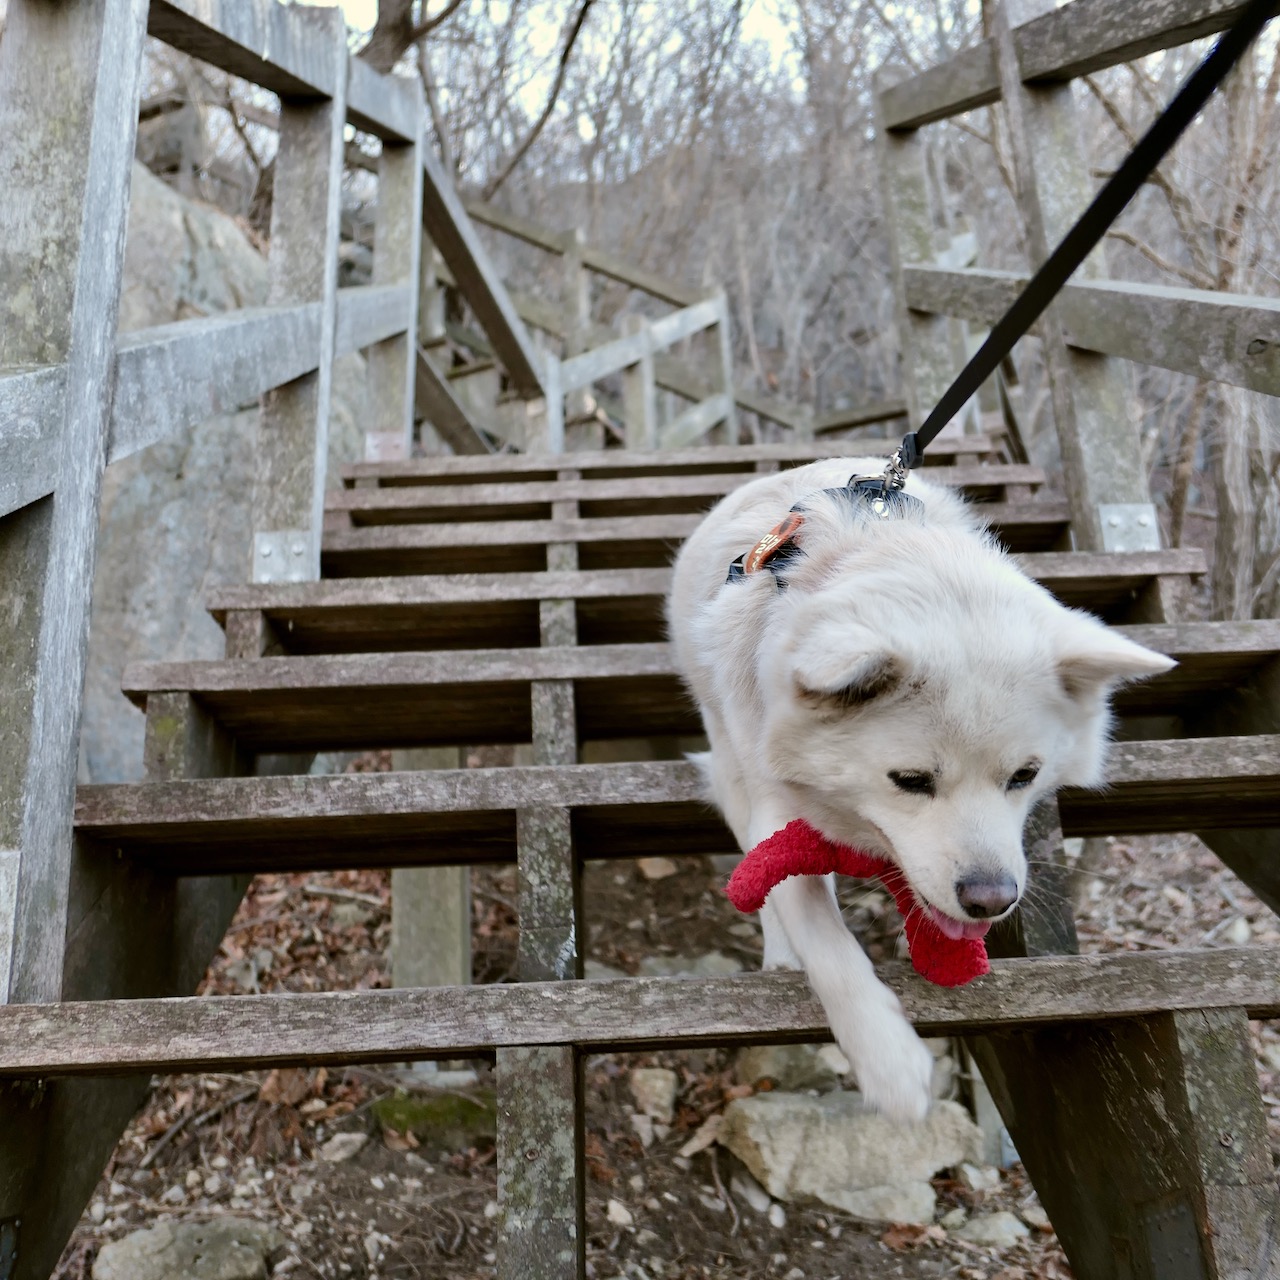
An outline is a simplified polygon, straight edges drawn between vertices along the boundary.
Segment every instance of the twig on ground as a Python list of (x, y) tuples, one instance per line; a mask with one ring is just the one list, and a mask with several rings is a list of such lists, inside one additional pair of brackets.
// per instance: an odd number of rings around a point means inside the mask
[(198, 1114), (190, 1113), (174, 1122), (143, 1157), (139, 1164), (139, 1170), (148, 1168), (173, 1139), (187, 1127), (196, 1127), (218, 1116), (232, 1107), (257, 1095), (260, 1087), (256, 1085), (252, 1088), (241, 1091), (228, 1098), (223, 1099), (213, 1106)]

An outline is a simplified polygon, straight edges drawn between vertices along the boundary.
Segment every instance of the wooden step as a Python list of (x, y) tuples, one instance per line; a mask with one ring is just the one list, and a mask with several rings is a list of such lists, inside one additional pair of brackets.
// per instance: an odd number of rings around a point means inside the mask
[[(545, 599), (576, 600), (580, 644), (647, 643), (664, 639), (663, 602), (670, 580), (669, 568), (643, 568), (495, 574), (446, 574), (215, 587), (208, 595), (209, 610), (222, 622), (228, 610), (261, 610), (275, 623), (286, 649), (338, 652), (346, 648), (455, 648), (534, 647), (539, 643), (538, 604)], [(1066, 604), (1088, 608), (1111, 619), (1158, 576), (1205, 573), (1204, 554), (1196, 548), (1154, 552), (1100, 553), (1044, 552), (1017, 556), (1020, 566)]]
[[(342, 477), (347, 488), (363, 482), (382, 486), (405, 485), (485, 483), (500, 479), (533, 482), (555, 479), (559, 470), (574, 469), (599, 479), (630, 476), (757, 472), (763, 467), (789, 468), (824, 459), (844, 456), (885, 457), (898, 440), (876, 440), (808, 442), (798, 441), (737, 446), (696, 447), (670, 451), (592, 450), (556, 455), (507, 454), (483, 456), (438, 456), (392, 462), (361, 462), (343, 468)], [(988, 435), (938, 439), (926, 451), (925, 465), (936, 466), (986, 459), (996, 447)]]
[[(356, 525), (496, 520), (543, 520), (551, 518), (553, 502), (577, 501), (581, 518), (591, 518), (702, 513), (720, 498), (758, 477), (748, 472), (575, 479), (394, 486), (334, 490), (326, 493), (325, 508), (330, 517), (339, 513)], [(964, 466), (937, 468), (930, 478), (977, 501), (1003, 501), (1008, 486), (1024, 489), (1042, 485), (1045, 476), (1039, 468), (1018, 465)]]
[[(149, 693), (190, 691), (245, 750), (279, 752), (531, 741), (531, 683), (536, 680), (572, 680), (579, 740), (702, 733), (701, 722), (676, 673), (668, 645), (657, 643), (448, 652), (346, 652), (333, 656), (289, 656), (247, 660), (132, 665), (123, 678), (128, 697), (144, 708)], [(1280, 620), (1239, 623), (1193, 623), (1119, 628), (1136, 641), (1173, 657), (1180, 663), (1171, 672), (1123, 691), (1115, 705), (1123, 715), (1183, 714), (1209, 698), (1228, 692), (1280, 654)], [(381, 613), (368, 619), (369, 633), (355, 631), (359, 610), (352, 610), (337, 641), (349, 647), (365, 633), (383, 641), (399, 634)], [(319, 638), (303, 624), (289, 633), (291, 641), (310, 644)], [(398, 624), (409, 629), (416, 611), (406, 606)]]
[[(670, 564), (681, 542), (691, 534), (703, 517), (698, 513), (581, 519), (506, 520), (377, 525), (327, 529), (323, 534), (322, 561), (325, 577), (484, 572), (537, 572), (547, 568), (546, 546), (553, 543), (576, 543), (581, 569), (660, 567)], [(1069, 507), (1063, 501), (1047, 499), (1018, 502), (980, 504), (979, 511), (1004, 547), (1016, 552), (1044, 551), (1058, 546), (1070, 527)]]
[[(647, 978), (251, 996), (149, 999), (0, 1007), (0, 1077), (45, 1077), (88, 1074), (186, 1072), (485, 1056), (497, 1046), (571, 1045), (592, 1053), (831, 1039), (826, 1018), (801, 973), (773, 972), (704, 979)], [(1280, 1015), (1280, 949), (1225, 948), (995, 960), (990, 973), (960, 988), (944, 989), (919, 978), (904, 961), (884, 964), (876, 971), (897, 994), (916, 1029), (926, 1036), (954, 1036), (1060, 1023), (1136, 1017), (1165, 1011), (1244, 1008), (1255, 1019)]]
[[(253, 871), (499, 862), (516, 859), (516, 810), (557, 805), (571, 810), (575, 849), (581, 858), (611, 858), (666, 854), (733, 852), (734, 844), (718, 815), (704, 802), (701, 776), (693, 765), (683, 761), (321, 776), (212, 779), (152, 784), (83, 786), (77, 791), (76, 830), (85, 839), (180, 875)], [(1123, 743), (1114, 748), (1105, 791), (1064, 790), (1058, 799), (1066, 835), (1123, 834), (1262, 827), (1280, 823), (1280, 736)]]

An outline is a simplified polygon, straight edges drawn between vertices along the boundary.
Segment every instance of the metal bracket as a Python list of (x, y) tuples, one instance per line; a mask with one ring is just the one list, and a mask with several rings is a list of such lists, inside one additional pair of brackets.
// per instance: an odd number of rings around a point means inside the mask
[(19, 1219), (12, 1218), (0, 1221), (0, 1280), (11, 1280), (15, 1272), (18, 1255), (18, 1239)]
[(252, 581), (256, 583), (273, 583), (314, 581), (318, 576), (318, 566), (310, 532), (306, 530), (280, 530), (254, 533)]
[(1159, 526), (1154, 505), (1150, 503), (1133, 503), (1129, 504), (1099, 504), (1098, 510), (1103, 539), (1103, 547), (1106, 552), (1152, 551), (1160, 549)]

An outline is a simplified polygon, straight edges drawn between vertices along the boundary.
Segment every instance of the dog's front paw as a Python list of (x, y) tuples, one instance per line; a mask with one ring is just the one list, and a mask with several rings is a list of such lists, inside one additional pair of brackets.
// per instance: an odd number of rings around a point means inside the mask
[(891, 1119), (898, 1121), (919, 1121), (925, 1118), (931, 1103), (932, 1056), (903, 1013), (899, 1001), (887, 988), (881, 988), (839, 1017), (832, 1016), (832, 1030), (852, 1067), (860, 1090), (868, 1104)]

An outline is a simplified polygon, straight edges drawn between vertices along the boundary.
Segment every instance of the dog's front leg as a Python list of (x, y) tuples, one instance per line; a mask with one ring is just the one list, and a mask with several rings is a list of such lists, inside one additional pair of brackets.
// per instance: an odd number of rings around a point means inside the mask
[(766, 904), (766, 955), (770, 953), (768, 926), (780, 926), (826, 1013), (833, 1035), (853, 1067), (861, 1091), (869, 1103), (888, 1116), (901, 1120), (923, 1119), (931, 1102), (932, 1056), (906, 1018), (897, 998), (875, 975), (873, 966), (842, 920), (831, 877), (794, 876), (774, 887)]

